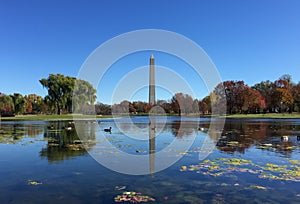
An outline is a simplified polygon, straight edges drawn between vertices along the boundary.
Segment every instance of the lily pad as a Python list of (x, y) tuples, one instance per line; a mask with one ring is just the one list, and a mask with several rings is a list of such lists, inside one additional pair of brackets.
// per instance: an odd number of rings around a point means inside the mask
[(122, 202), (139, 203), (144, 202), (155, 201), (155, 199), (151, 197), (146, 195), (142, 195), (141, 193), (132, 191), (124, 191), (121, 195), (117, 195), (114, 199), (115, 202)]
[(43, 182), (29, 180), (28, 183), (28, 185), (41, 185), (42, 183)]
[(249, 187), (251, 188), (264, 190), (267, 190), (267, 188), (263, 186), (256, 185), (252, 185), (252, 186)]
[(290, 163), (294, 165), (300, 165), (300, 160), (289, 160)]
[(239, 144), (239, 142), (237, 141), (229, 141), (227, 144), (230, 146), (235, 146)]
[(126, 188), (126, 186), (115, 186), (115, 190), (125, 190)]
[(187, 166), (181, 166), (180, 171), (186, 171), (187, 170)]
[(185, 171), (187, 170), (191, 171), (195, 171), (200, 174), (207, 175), (215, 177), (224, 175), (225, 174), (230, 174), (233, 172), (249, 173), (253, 174), (257, 174), (259, 178), (265, 179), (278, 180), (292, 181), (296, 182), (300, 182), (300, 164), (299, 160), (290, 160), (286, 165), (282, 165), (267, 163), (263, 166), (254, 163), (250, 160), (243, 159), (239, 158), (219, 158), (212, 160), (207, 159), (200, 163), (195, 165), (185, 166), (181, 166), (180, 171)]

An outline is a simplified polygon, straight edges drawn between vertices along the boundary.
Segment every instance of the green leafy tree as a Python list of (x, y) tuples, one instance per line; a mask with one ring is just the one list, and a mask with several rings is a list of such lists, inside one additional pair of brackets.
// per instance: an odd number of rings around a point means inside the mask
[(67, 80), (65, 76), (61, 74), (50, 74), (48, 78), (47, 79), (45, 78), (41, 79), (40, 82), (45, 89), (46, 87), (48, 91), (48, 95), (45, 97), (48, 102), (52, 105), (56, 107), (57, 113), (57, 114), (61, 114), (61, 112), (63, 108), (66, 104), (67, 99), (67, 95), (68, 93), (66, 91), (67, 87), (66, 86), (66, 80)]
[(14, 110), (15, 114), (21, 114), (25, 113), (27, 105), (27, 101), (26, 100), (22, 95), (23, 94), (18, 93), (14, 93), (11, 97), (13, 100), (14, 106)]
[(93, 105), (96, 99), (96, 91), (90, 83), (86, 81), (82, 80), (76, 80), (76, 78), (62, 75), (63, 74), (50, 74), (48, 78), (44, 78), (40, 80), (40, 82), (44, 88), (47, 88), (49, 94), (45, 98), (46, 103), (51, 107), (55, 107), (57, 114), (61, 114), (62, 111), (69, 112), (76, 111), (80, 111), (85, 108), (89, 105)]
[(84, 80), (83, 80), (78, 79), (73, 82), (75, 83), (73, 87), (72, 87), (70, 82), (69, 81), (70, 85), (67, 87), (71, 86), (69, 87), (73, 88), (73, 92), (69, 92), (70, 96), (69, 94), (67, 100), (67, 105), (69, 109), (69, 111), (70, 113), (72, 109), (70, 109), (72, 106), (73, 103), (73, 112), (77, 112), (78, 111), (82, 113), (83, 113), (92, 106), (93, 106), (96, 100), (96, 91), (90, 83)]
[(1, 94), (0, 97), (0, 115), (12, 115), (14, 112), (14, 105), (12, 97), (9, 97), (11, 96)]

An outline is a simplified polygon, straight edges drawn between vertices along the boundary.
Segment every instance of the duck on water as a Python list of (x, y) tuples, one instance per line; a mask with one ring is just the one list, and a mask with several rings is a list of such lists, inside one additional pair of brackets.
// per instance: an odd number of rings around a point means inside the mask
[(108, 132), (111, 133), (112, 127), (111, 127), (104, 129), (104, 132)]

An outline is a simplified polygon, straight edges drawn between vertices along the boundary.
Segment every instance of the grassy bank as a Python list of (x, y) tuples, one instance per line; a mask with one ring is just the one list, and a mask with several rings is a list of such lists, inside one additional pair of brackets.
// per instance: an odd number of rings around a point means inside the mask
[(283, 119), (296, 118), (300, 118), (300, 113), (294, 113), (290, 114), (286, 113), (268, 113), (266, 114), (238, 114), (228, 115), (225, 117), (230, 118), (266, 118)]
[[(94, 116), (84, 115), (78, 115), (74, 116), (72, 114), (68, 114), (56, 115), (57, 114), (50, 115), (46, 115), (40, 114), (42, 115), (17, 115), (14, 117), (1, 117), (0, 120), (3, 121), (23, 121), (27, 120), (32, 121), (45, 120), (43, 121), (52, 120), (73, 120), (73, 116), (75, 119), (80, 119), (84, 120), (93, 119), (95, 118)], [(113, 117), (109, 115), (107, 116), (98, 116), (96, 117), (98, 119), (105, 118), (109, 118)]]

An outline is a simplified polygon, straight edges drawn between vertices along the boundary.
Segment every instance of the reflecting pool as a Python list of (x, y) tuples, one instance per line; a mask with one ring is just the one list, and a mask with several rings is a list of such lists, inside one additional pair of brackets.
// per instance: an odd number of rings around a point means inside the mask
[[(0, 122), (0, 193), (0, 203), (131, 203), (135, 202), (162, 203), (300, 203), (300, 119), (227, 119), (223, 131), (215, 132), (209, 128), (211, 120), (219, 120), (206, 118), (187, 118), (173, 117), (163, 118), (157, 117), (154, 125), (147, 116), (126, 118), (110, 119), (94, 121), (34, 121)], [(214, 149), (207, 148), (207, 144), (214, 144)], [(111, 131), (103, 131), (111, 127)], [(206, 155), (205, 159), (198, 155)], [(122, 158), (125, 154), (131, 156)], [(137, 175), (130, 175), (134, 171)], [(131, 162), (128, 158), (134, 158)]]

